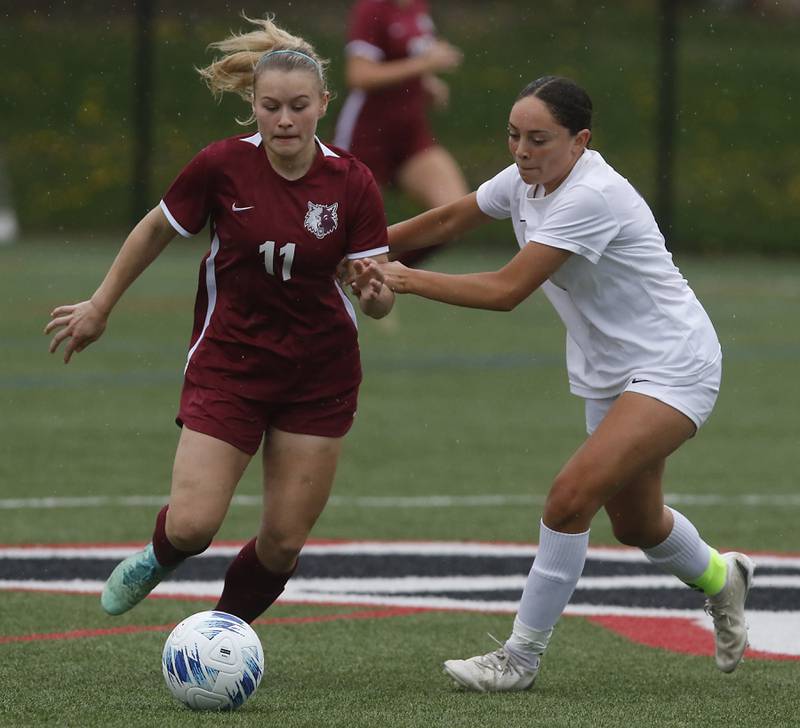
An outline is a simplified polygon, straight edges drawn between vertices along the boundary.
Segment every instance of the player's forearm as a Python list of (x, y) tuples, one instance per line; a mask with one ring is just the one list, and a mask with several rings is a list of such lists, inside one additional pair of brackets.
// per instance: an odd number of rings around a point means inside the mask
[(407, 251), (438, 245), (449, 242), (488, 219), (479, 209), (474, 192), (454, 202), (425, 212), (411, 219), (392, 225), (388, 228), (388, 235), (390, 250), (392, 257)]
[(425, 56), (416, 56), (392, 61), (378, 62), (360, 58), (351, 59), (348, 63), (346, 74), (349, 87), (366, 91), (371, 91), (401, 83), (420, 76), (430, 72), (430, 64)]
[(369, 299), (365, 298), (359, 298), (359, 304), (363, 313), (375, 319), (383, 318), (391, 312), (395, 301), (395, 295), (388, 287), (383, 286), (380, 293), (377, 297)]
[(103, 281), (90, 299), (103, 314), (108, 315), (126, 290), (162, 251), (174, 236), (175, 232), (158, 207), (148, 213), (134, 228), (126, 239)]
[(462, 306), (494, 310), (510, 311), (540, 287), (572, 255), (569, 251), (531, 241), (510, 261), (498, 271), (455, 275), (411, 269), (397, 262), (385, 264), (381, 269), (385, 284), (398, 293), (412, 293), (429, 299)]
[(459, 275), (454, 275), (414, 269), (407, 269), (402, 286), (402, 292), (414, 294), (432, 300), (465, 307), (501, 311), (511, 311), (528, 295), (529, 291), (510, 284), (500, 272), (487, 272)]

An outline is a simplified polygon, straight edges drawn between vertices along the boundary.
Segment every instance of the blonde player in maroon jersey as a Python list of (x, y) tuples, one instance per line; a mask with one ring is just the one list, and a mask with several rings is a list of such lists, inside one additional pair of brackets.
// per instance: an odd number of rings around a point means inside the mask
[[(350, 92), (338, 118), (334, 143), (352, 153), (367, 164), (382, 187), (393, 183), (427, 209), (450, 203), (466, 195), (469, 190), (462, 171), (450, 152), (436, 141), (427, 118), (428, 107), (446, 108), (449, 101), (449, 87), (437, 74), (455, 70), (462, 63), (462, 53), (450, 43), (437, 37), (426, 0), (358, 0), (351, 9), (346, 50), (346, 75)], [(418, 261), (432, 250), (428, 248), (407, 252), (399, 258), (406, 264)]]
[(122, 614), (139, 602), (184, 559), (204, 551), (220, 527), (240, 478), (262, 443), (264, 506), (258, 533), (231, 562), (217, 608), (251, 622), (274, 602), (295, 570), (299, 552), (328, 499), (344, 437), (353, 422), (361, 374), (355, 311), (335, 277), (337, 263), (347, 257), (365, 277), (359, 304), (364, 313), (377, 319), (390, 312), (395, 297), (357, 259), (371, 257), (385, 261), (388, 249), (385, 217), (379, 190), (369, 170), (353, 156), (322, 144), (314, 134), (329, 101), (324, 64), (309, 43), (284, 31), (269, 20), (246, 19), (257, 28), (213, 44), (224, 55), (200, 72), (214, 93), (235, 92), (250, 103), (258, 131), (212, 143), (185, 166), (161, 201), (131, 232), (100, 286), (88, 301), (54, 308), (45, 332), (52, 333), (51, 353), (65, 342), (64, 362), (102, 336), (112, 309), (127, 288), (177, 235), (195, 235), (209, 222), (212, 243), (201, 264), (195, 316), (177, 422), (182, 426), (175, 459), (169, 504), (159, 512), (151, 544), (118, 564), (107, 581), (100, 601), (108, 614)]

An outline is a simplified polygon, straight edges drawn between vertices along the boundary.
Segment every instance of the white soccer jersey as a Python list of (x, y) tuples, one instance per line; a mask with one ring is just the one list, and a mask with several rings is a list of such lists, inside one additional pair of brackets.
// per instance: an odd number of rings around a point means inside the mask
[(477, 203), (484, 213), (497, 219), (511, 218), (519, 247), (534, 241), (574, 253), (541, 287), (567, 327), (567, 364), (571, 392), (587, 398), (611, 397), (622, 392), (633, 377), (669, 385), (684, 385), (696, 382), (721, 357), (720, 344), (710, 319), (676, 266), (647, 204), (629, 182), (608, 165), (598, 152), (586, 149), (562, 184), (550, 195), (540, 196), (542, 188), (525, 184), (513, 164), (478, 188)]

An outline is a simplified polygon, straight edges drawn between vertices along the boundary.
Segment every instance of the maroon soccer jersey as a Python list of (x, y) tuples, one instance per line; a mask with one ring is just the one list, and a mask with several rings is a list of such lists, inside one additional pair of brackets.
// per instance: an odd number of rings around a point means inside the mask
[[(400, 60), (423, 52), (435, 41), (434, 28), (425, 0), (412, 0), (406, 4), (400, 5), (390, 0), (359, 0), (351, 9), (346, 54), (364, 57), (377, 62)], [(416, 78), (368, 92), (357, 90), (350, 93), (343, 107), (337, 123), (335, 143), (356, 153), (359, 146), (364, 144), (364, 137), (379, 134), (383, 145), (397, 144), (407, 131), (410, 124), (423, 124), (427, 102), (421, 79)]]
[(194, 324), (186, 372), (187, 379), (201, 386), (234, 392), (241, 396), (266, 401), (308, 401), (333, 396), (357, 385), (361, 378), (355, 310), (335, 278), (336, 266), (343, 257), (356, 258), (388, 253), (386, 222), (380, 193), (368, 169), (354, 157), (319, 143), (315, 160), (304, 178), (292, 181), (284, 179), (272, 169), (258, 134), (221, 140), (203, 149), (176, 178), (160, 205), (174, 228), (184, 237), (198, 233), (210, 219), (211, 246), (201, 265)]

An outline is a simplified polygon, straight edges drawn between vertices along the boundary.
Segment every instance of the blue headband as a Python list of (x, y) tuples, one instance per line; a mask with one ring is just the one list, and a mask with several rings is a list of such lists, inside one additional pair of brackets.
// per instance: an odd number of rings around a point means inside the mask
[(321, 68), (319, 62), (312, 57), (305, 53), (297, 50), (287, 49), (282, 50), (275, 50), (265, 53), (260, 60), (261, 61), (273, 55), (284, 54), (294, 54), (303, 57), (312, 63), (321, 75)]

